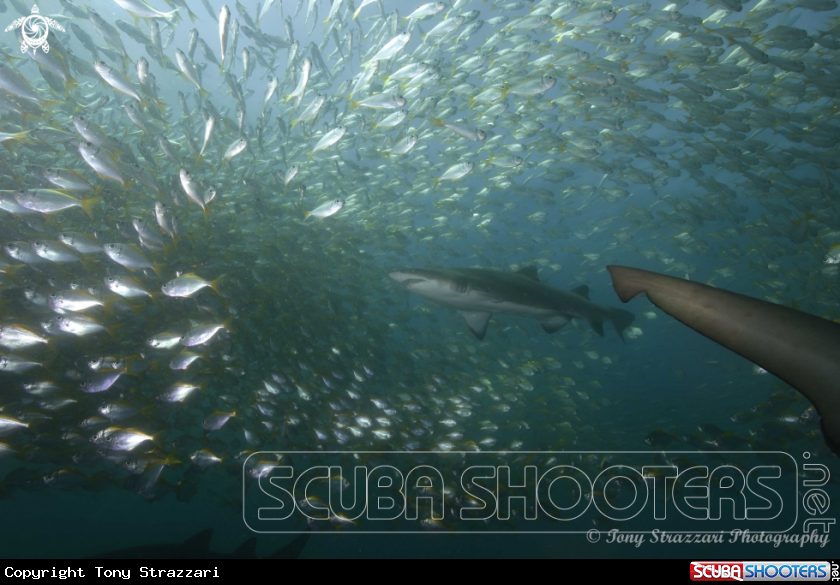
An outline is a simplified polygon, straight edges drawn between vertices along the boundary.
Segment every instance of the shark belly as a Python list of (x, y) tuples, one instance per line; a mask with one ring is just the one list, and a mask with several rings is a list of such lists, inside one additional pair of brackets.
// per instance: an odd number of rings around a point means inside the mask
[(528, 305), (508, 300), (503, 300), (491, 294), (474, 291), (463, 293), (448, 292), (442, 295), (440, 290), (436, 290), (434, 295), (429, 291), (413, 290), (418, 294), (440, 305), (460, 311), (468, 326), (477, 338), (481, 340), (485, 336), (488, 323), (493, 314), (503, 314), (536, 319), (541, 323), (546, 331), (553, 332), (564, 326), (571, 318), (551, 308), (534, 305)]
[(412, 291), (427, 299), (444, 306), (462, 311), (484, 312), (494, 314), (506, 314), (540, 320), (553, 318), (561, 314), (557, 310), (550, 308), (523, 304), (508, 300), (500, 299), (495, 295), (474, 291), (463, 293), (443, 293), (439, 290), (427, 291), (412, 289)]

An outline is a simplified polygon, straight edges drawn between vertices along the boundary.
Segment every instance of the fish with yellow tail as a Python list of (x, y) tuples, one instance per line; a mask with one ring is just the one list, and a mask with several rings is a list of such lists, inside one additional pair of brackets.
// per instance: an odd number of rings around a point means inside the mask
[(335, 199), (325, 203), (313, 210), (304, 212), (305, 218), (306, 219), (311, 216), (322, 219), (329, 217), (337, 213), (344, 207), (345, 201), (340, 199)]

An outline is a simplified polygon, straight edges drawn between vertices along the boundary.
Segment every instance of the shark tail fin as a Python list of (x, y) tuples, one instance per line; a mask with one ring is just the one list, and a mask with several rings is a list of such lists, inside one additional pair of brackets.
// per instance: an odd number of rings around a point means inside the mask
[[(609, 320), (613, 325), (622, 341), (626, 343), (624, 339), (623, 333), (633, 322), (635, 318), (635, 315), (622, 309), (612, 308), (610, 312)], [(603, 331), (600, 331), (601, 335), (603, 335)]]
[(594, 318), (588, 321), (593, 330), (601, 337), (604, 337), (603, 323), (603, 319), (599, 318)]

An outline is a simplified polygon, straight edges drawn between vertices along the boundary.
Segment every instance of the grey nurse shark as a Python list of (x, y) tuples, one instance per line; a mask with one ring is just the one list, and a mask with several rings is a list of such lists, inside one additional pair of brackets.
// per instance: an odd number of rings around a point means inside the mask
[(635, 316), (626, 310), (594, 304), (589, 298), (588, 286), (582, 286), (566, 292), (540, 283), (536, 267), (530, 266), (515, 272), (468, 268), (435, 270), (413, 269), (390, 272), (390, 277), (418, 295), (441, 305), (459, 310), (471, 330), (479, 340), (484, 338), (489, 321), (493, 314), (506, 314), (536, 319), (547, 333), (554, 333), (574, 318), (585, 320), (599, 335), (603, 336), (603, 321), (610, 321), (623, 341), (623, 331), (633, 323)]

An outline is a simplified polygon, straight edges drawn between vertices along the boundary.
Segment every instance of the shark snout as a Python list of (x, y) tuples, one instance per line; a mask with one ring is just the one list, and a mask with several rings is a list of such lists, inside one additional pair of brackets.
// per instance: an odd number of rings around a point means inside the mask
[(394, 271), (389, 273), (389, 277), (399, 283), (407, 286), (413, 280), (423, 280), (414, 271), (408, 270), (404, 270), (400, 271)]

